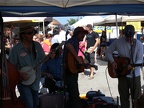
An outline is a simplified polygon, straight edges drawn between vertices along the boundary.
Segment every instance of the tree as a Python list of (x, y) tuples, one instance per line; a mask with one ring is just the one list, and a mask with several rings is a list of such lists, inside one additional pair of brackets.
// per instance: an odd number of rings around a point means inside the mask
[(75, 19), (74, 18), (70, 18), (70, 20), (66, 20), (69, 22), (65, 25), (69, 26), (67, 25), (71, 25), (75, 23), (81, 19), (83, 18), (81, 17), (79, 17)]

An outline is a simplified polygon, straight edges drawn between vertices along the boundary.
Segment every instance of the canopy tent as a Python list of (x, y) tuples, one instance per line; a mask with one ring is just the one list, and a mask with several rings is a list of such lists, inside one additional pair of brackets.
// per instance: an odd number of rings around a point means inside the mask
[(30, 25), (35, 26), (40, 28), (38, 29), (42, 28), (44, 35), (45, 33), (45, 29), (48, 24), (51, 25), (60, 25), (61, 23), (55, 19), (54, 19), (51, 17), (3, 17), (4, 26), (6, 27), (15, 28), (13, 27), (18, 27), (24, 24), (26, 25)]
[[(37, 22), (43, 22), (44, 23), (46, 18), (48, 17), (3, 17), (3, 22), (6, 23), (17, 23), (26, 22), (30, 22), (34, 23)], [(51, 24), (56, 25), (60, 25), (61, 23), (55, 19), (54, 19), (51, 17), (52, 18), (51, 21), (47, 21)]]
[(109, 16), (105, 17), (103, 21), (99, 22), (94, 22), (93, 25), (96, 26), (116, 26), (116, 33), (118, 37), (118, 26), (125, 26), (128, 22), (134, 25), (136, 30), (136, 31), (140, 31), (141, 27), (141, 26), (144, 24), (140, 22), (143, 21), (144, 21), (144, 16), (133, 16), (119, 15), (107, 15)]
[(103, 18), (100, 16), (86, 16), (84, 17), (72, 25), (75, 29), (77, 26), (84, 26), (88, 24), (92, 24), (92, 26), (94, 22), (99, 22), (103, 21)]
[(37, 22), (43, 22), (46, 17), (3, 17), (3, 21), (6, 22), (17, 22), (22, 21), (20, 22), (24, 21)]
[(135, 15), (135, 14), (139, 15), (143, 15), (144, 13), (144, 0), (1, 0), (0, 3), (0, 11), (2, 12), (2, 16), (9, 16), (7, 17), (16, 16), (25, 17), (30, 16), (34, 17), (39, 16), (43, 17), (54, 16), (52, 17), (59, 16), (84, 16), (91, 15), (118, 14), (122, 14)]
[(118, 25), (125, 25), (126, 22), (133, 22), (140, 21), (144, 21), (144, 16), (131, 16), (121, 15), (117, 15), (117, 18), (116, 15), (107, 15), (109, 16), (105, 17), (103, 21), (99, 22), (95, 22), (92, 24), (96, 26), (97, 25), (101, 25), (112, 26), (116, 25), (116, 22), (118, 22)]
[(112, 14), (123, 15), (144, 15), (144, 0), (1, 0), (0, 3), (0, 8), (1, 16), (6, 17), (47, 17), (66, 16), (82, 16), (101, 15), (108, 15)]

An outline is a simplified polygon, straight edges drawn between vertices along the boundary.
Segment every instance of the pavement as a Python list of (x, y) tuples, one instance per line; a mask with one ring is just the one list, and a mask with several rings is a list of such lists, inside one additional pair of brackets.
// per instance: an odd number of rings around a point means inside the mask
[[(99, 90), (104, 94), (106, 95), (104, 96), (109, 96), (115, 98), (119, 97), (118, 88), (118, 79), (116, 78), (111, 78), (108, 73), (107, 63), (108, 62), (103, 60), (97, 59), (96, 65), (98, 66), (98, 70), (96, 72), (95, 70), (94, 79), (89, 80), (88, 77), (89, 73), (90, 75), (90, 70), (88, 69), (85, 70), (85, 75), (81, 75), (83, 74), (79, 73), (79, 79), (78, 81), (79, 85), (79, 90), (81, 95), (85, 95), (86, 93), (92, 89), (93, 91), (97, 91)], [(144, 88), (144, 84), (143, 75), (141, 75), (142, 79), (141, 77), (141, 82), (142, 88)]]
[[(116, 78), (111, 78), (108, 73), (107, 63), (108, 62), (103, 60), (97, 59), (97, 61), (95, 65), (99, 66), (98, 67), (98, 70), (95, 70), (94, 78), (90, 80), (88, 78), (89, 73), (90, 75), (90, 71), (89, 69), (85, 69), (84, 74), (83, 76), (80, 72), (79, 75), (78, 81), (79, 87), (79, 91), (81, 96), (85, 96), (87, 92), (91, 90), (96, 91), (100, 90), (104, 95), (105, 93), (105, 96), (111, 97), (117, 102), (119, 102), (119, 98), (118, 87), (117, 89), (118, 85), (118, 79)], [(143, 91), (144, 89), (144, 82), (142, 72), (141, 73), (141, 84)], [(16, 88), (17, 93), (16, 91), (17, 96), (19, 96), (19, 93)], [(44, 91), (45, 93), (45, 88)]]
[(91, 90), (96, 91), (100, 90), (103, 93), (108, 96), (112, 96), (117, 97), (118, 95), (117, 85), (118, 81), (117, 83), (117, 78), (111, 78), (108, 73), (107, 66), (107, 61), (102, 61), (104, 60), (97, 59), (97, 61), (95, 65), (99, 66), (98, 67), (98, 70), (95, 70), (94, 78), (90, 80), (88, 78), (89, 73), (90, 75), (90, 71), (89, 69), (85, 69), (85, 75), (81, 75), (83, 74), (79, 73), (79, 79), (78, 81), (79, 83), (79, 88), (80, 94), (85, 94), (89, 91)]

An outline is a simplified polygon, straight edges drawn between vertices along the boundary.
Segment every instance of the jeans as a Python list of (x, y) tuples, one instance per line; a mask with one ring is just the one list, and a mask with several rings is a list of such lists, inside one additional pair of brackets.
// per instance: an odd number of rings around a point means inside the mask
[(39, 103), (38, 95), (38, 91), (33, 90), (30, 86), (26, 85), (19, 84), (18, 86), (17, 86), (20, 93), (20, 99), (24, 102), (25, 108), (37, 108)]

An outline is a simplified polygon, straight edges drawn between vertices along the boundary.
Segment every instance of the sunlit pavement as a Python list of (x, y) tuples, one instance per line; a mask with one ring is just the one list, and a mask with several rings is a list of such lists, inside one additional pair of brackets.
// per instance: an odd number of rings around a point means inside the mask
[[(100, 90), (101, 92), (107, 96), (109, 96), (115, 98), (118, 96), (119, 98), (118, 87), (117, 89), (118, 85), (118, 79), (116, 78), (111, 78), (108, 73), (107, 65), (107, 61), (102, 60), (98, 59), (97, 58), (97, 62), (96, 65), (98, 66), (98, 70), (96, 72), (95, 70), (94, 79), (90, 80), (88, 78), (89, 73), (90, 75), (90, 70), (88, 69), (85, 70), (85, 75), (81, 75), (81, 72), (79, 75), (79, 90), (81, 95), (85, 95), (86, 93), (92, 89), (94, 91)], [(141, 78), (142, 88), (144, 84), (143, 78), (143, 75), (141, 75)]]
[(95, 91), (99, 90), (103, 93), (108, 96), (112, 96), (116, 97), (118, 96), (117, 83), (117, 78), (111, 78), (108, 73), (107, 67), (107, 63), (108, 62), (97, 59), (97, 61), (96, 65), (98, 66), (98, 70), (96, 72), (95, 70), (94, 78), (90, 80), (88, 78), (89, 73), (90, 75), (90, 70), (88, 69), (85, 70), (85, 75), (82, 75), (80, 72), (79, 77), (79, 88), (80, 94), (86, 94), (90, 89), (91, 91), (91, 89)]

